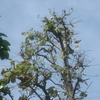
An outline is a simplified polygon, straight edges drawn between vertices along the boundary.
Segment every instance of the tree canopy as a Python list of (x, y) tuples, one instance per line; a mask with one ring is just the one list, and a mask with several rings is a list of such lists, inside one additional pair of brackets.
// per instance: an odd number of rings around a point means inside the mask
[(61, 15), (59, 15), (54, 11), (49, 10), (50, 12), (51, 17), (49, 18), (45, 16), (44, 18), (39, 17), (43, 23), (43, 31), (36, 31), (32, 29), (26, 32), (23, 32), (22, 35), (25, 36), (25, 41), (22, 42), (19, 55), (21, 56), (22, 60), (23, 61), (17, 61), (17, 62), (12, 59), (9, 59), (12, 66), (8, 69), (3, 69), (1, 73), (3, 77), (0, 81), (6, 83), (8, 86), (7, 90), (4, 91), (7, 92), (2, 95), (6, 95), (8, 94), (11, 98), (13, 100), (15, 100), (14, 99), (11, 93), (9, 85), (11, 83), (18, 83), (16, 84), (20, 90), (24, 90), (20, 93), (22, 94), (19, 98), (19, 100), (28, 100), (32, 98), (38, 98), (38, 100), (56, 100), (54, 99), (63, 100), (80, 100), (85, 99), (83, 98), (87, 96), (86, 91), (81, 90), (81, 83), (85, 83), (87, 86), (86, 80), (88, 80), (85, 76), (84, 70), (88, 67), (89, 67), (89, 62), (85, 57), (85, 53), (86, 52), (79, 49), (79, 44), (81, 41), (74, 38), (74, 36), (78, 34), (73, 30), (75, 25), (78, 21), (77, 22), (73, 22), (73, 20), (69, 21), (67, 16), (70, 16), (73, 11), (73, 9), (71, 9), (69, 13), (66, 13), (66, 10), (63, 10)]

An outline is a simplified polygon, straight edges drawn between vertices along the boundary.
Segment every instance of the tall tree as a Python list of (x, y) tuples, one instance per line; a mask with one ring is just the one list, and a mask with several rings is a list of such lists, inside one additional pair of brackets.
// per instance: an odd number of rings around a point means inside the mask
[[(87, 79), (84, 78), (84, 71), (86, 67), (89, 67), (89, 63), (90, 62), (85, 59), (85, 52), (81, 50), (78, 49), (80, 40), (77, 40), (73, 37), (77, 34), (73, 31), (74, 25), (79, 21), (75, 22), (74, 23), (72, 19), (69, 23), (68, 20), (68, 16), (73, 12), (72, 8), (69, 13), (66, 13), (66, 9), (62, 11), (62, 15), (60, 17), (54, 10), (53, 13), (50, 9), (50, 13), (51, 17), (49, 18), (46, 17), (42, 18), (43, 26), (42, 25), (43, 31), (44, 32), (35, 31), (31, 28), (28, 32), (24, 32), (21, 34), (25, 36), (25, 41), (21, 44), (21, 48), (20, 55), (21, 56), (23, 60), (21, 61), (16, 62), (11, 59), (10, 60), (12, 67), (8, 69), (4, 69), (2, 70), (2, 74), (4, 78), (9, 83), (7, 83), (8, 85), (11, 81), (13, 83), (17, 82), (19, 84), (17, 84), (20, 89), (25, 90), (21, 97), (19, 97), (19, 100), (28, 100), (37, 96), (40, 100), (54, 100), (54, 98), (58, 98), (60, 100), (80, 100), (87, 96), (86, 91), (82, 91), (81, 88), (81, 83), (83, 83), (87, 84), (86, 81)], [(25, 93), (27, 90), (28, 94), (26, 95)], [(16, 80), (20, 80), (20, 82), (18, 81)]]

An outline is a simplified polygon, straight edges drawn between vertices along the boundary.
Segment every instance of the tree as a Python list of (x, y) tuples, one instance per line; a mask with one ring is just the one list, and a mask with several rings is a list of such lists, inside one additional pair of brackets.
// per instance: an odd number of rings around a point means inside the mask
[[(73, 8), (67, 15), (66, 10), (62, 10), (62, 14), (60, 17), (54, 10), (53, 13), (50, 9), (51, 18), (46, 18), (48, 17), (41, 18), (43, 23), (43, 32), (35, 31), (31, 28), (28, 32), (24, 32), (21, 34), (25, 36), (25, 40), (21, 45), (20, 55), (22, 59), (22, 61), (18, 61), (15, 63), (14, 59), (9, 59), (12, 67), (8, 69), (3, 69), (1, 73), (2, 74), (4, 78), (3, 77), (2, 81), (6, 80), (7, 84), (19, 82), (17, 85), (18, 85), (19, 89), (23, 89), (23, 93), (21, 92), (22, 96), (18, 98), (20, 99), (18, 100), (28, 100), (37, 96), (40, 100), (56, 100), (54, 99), (63, 100), (80, 100), (87, 96), (86, 91), (82, 91), (81, 88), (81, 83), (85, 83), (87, 85), (85, 76), (84, 71), (88, 66), (89, 68), (89, 61), (86, 60), (85, 55), (85, 51), (84, 51), (77, 49), (81, 40), (77, 40), (73, 37), (77, 34), (73, 31), (74, 24), (75, 24), (80, 21), (78, 21), (74, 23), (72, 19), (68, 24), (68, 16), (73, 12)], [(11, 95), (12, 100), (13, 100), (12, 96)], [(24, 93), (27, 92), (27, 94)], [(60, 95), (63, 94), (62, 96)]]
[[(2, 36), (7, 37), (5, 34), (1, 33), (0, 34), (0, 58), (1, 60), (8, 59), (9, 58), (9, 54), (8, 51), (10, 51), (10, 47), (9, 49), (10, 43), (6, 40), (5, 40), (1, 37), (4, 37)], [(0, 82), (0, 100), (2, 100), (3, 97), (2, 94), (7, 95), (8, 93), (6, 92), (10, 92), (9, 88), (7, 87), (5, 81), (1, 79)]]

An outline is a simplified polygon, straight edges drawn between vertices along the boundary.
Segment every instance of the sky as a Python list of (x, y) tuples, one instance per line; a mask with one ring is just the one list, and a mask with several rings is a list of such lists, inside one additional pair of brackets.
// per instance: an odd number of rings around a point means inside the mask
[[(79, 33), (77, 37), (77, 39), (81, 39), (82, 41), (80, 44), (80, 48), (83, 50), (87, 51), (89, 50), (91, 51), (87, 52), (87, 58), (91, 60), (93, 59), (93, 60), (90, 65), (92, 66), (88, 68), (87, 67), (86, 73), (89, 77), (91, 79), (87, 82), (91, 83), (92, 81), (92, 83), (88, 90), (88, 97), (84, 99), (87, 100), (100, 100), (100, 57), (100, 44), (99, 46), (100, 40), (100, 0), (0, 0), (0, 16), (1, 14), (0, 21), (0, 32), (4, 33), (8, 36), (7, 40), (9, 41), (11, 45), (10, 48), (11, 48), (10, 55), (11, 58), (16, 59), (18, 58), (18, 53), (20, 50), (20, 45), (24, 38), (21, 34), (23, 32), (27, 31), (32, 28), (35, 30), (41, 30), (41, 20), (36, 16), (40, 14), (41, 17), (47, 16), (50, 17), (50, 15), (48, 9), (54, 10), (60, 15), (63, 9), (64, 10), (69, 11), (70, 7), (71, 8), (75, 9), (70, 18), (77, 18), (78, 16), (78, 20), (83, 20), (75, 25), (75, 26), (74, 30)], [(3, 69), (3, 67), (8, 65), (8, 61), (0, 61), (0, 65)]]

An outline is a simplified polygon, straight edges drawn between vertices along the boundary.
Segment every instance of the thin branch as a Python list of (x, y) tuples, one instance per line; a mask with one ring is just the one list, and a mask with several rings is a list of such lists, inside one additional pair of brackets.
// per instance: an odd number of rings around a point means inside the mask
[(41, 49), (37, 51), (37, 53), (43, 50), (47, 51), (45, 52), (50, 52), (46, 49), (45, 48), (41, 48)]
[(36, 55), (41, 56), (47, 59), (50, 63), (55, 64), (55, 62), (50, 60), (47, 56), (39, 54)]
[[(55, 41), (59, 42), (59, 39), (57, 37), (53, 35), (52, 38), (53, 36), (53, 40), (57, 40)], [(51, 40), (50, 38), (49, 40)], [(53, 34), (54, 34), (54, 33), (53, 32)]]
[[(77, 91), (77, 86), (78, 86), (80, 81), (78, 77), (77, 80), (77, 81), (74, 87), (73, 91), (73, 95), (75, 95), (76, 89)], [(74, 97), (75, 96), (73, 96), (73, 97)]]
[(74, 18), (69, 22), (71, 23), (66, 25), (71, 25), (73, 28), (75, 24), (82, 21), (83, 20), (79, 20), (75, 22), (72, 22), (73, 20), (78, 18), (79, 17), (80, 17), (79, 15), (78, 17)]
[(56, 47), (61, 51), (62, 51), (61, 47), (59, 46), (51, 40), (49, 40), (52, 45)]
[(79, 16), (74, 18), (69, 22), (71, 22), (76, 19), (80, 17), (80, 14)]
[(85, 91), (87, 91), (90, 86), (93, 82), (93, 80), (86, 89)]
[(14, 100), (12, 95), (9, 93), (8, 95), (10, 96), (12, 100)]
[[(49, 41), (52, 45), (56, 47), (61, 51), (62, 51), (61, 47), (59, 46), (47, 36), (47, 40), (49, 40)], [(55, 35), (56, 34), (57, 36), (53, 38), (56, 39), (58, 41), (60, 41), (56, 38), (59, 36), (55, 33), (51, 32)]]
[[(73, 8), (69, 9), (69, 13), (68, 14), (71, 15), (73, 13), (74, 10), (73, 10)], [(71, 11), (70, 10), (71, 10)]]
[(43, 86), (38, 83), (35, 84), (36, 86), (41, 88), (45, 94), (45, 98), (47, 99), (44, 100), (50, 100), (50, 98), (49, 94), (45, 88), (45, 86)]
[[(23, 83), (18, 83), (21, 85), (23, 85), (27, 83), (33, 79), (34, 77), (35, 79), (35, 76), (28, 79), (28, 80)], [(17, 78), (20, 79), (20, 77)]]
[(59, 100), (61, 100), (61, 99), (58, 93), (58, 96)]
[[(43, 56), (44, 57), (50, 62), (54, 63), (54, 61), (55, 63), (54, 58), (52, 54), (53, 48), (52, 45), (50, 51), (48, 48), (48, 50), (44, 48), (41, 48), (41, 49), (37, 51), (37, 54), (39, 56)], [(39, 54), (38, 54), (41, 50), (42, 51), (43, 50), (50, 54), (50, 56), (52, 60), (50, 60), (47, 56)], [(46, 44), (46, 46), (47, 46), (47, 45)], [(50, 46), (50, 45), (49, 44), (49, 46)]]
[(41, 100), (43, 100), (37, 92), (30, 86), (30, 87), (34, 92), (40, 99)]
[(65, 87), (61, 84), (56, 84), (53, 80), (49, 79), (51, 81), (56, 85), (60, 87), (65, 90)]

